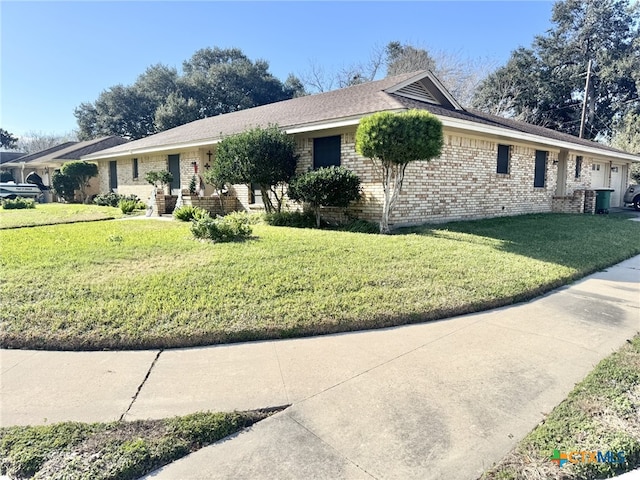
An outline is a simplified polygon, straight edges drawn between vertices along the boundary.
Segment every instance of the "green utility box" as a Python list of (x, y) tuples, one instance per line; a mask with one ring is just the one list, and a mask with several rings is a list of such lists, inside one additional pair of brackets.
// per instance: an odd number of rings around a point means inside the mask
[(611, 194), (615, 189), (595, 189), (596, 197), (595, 214), (607, 214), (609, 213)]

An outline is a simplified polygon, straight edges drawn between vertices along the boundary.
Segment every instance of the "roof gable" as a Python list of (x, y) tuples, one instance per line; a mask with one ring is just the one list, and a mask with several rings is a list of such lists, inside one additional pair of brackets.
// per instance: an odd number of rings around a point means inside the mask
[(462, 107), (433, 74), (428, 71), (420, 71), (410, 78), (397, 84), (385, 89), (386, 93), (393, 94), (419, 101), (426, 102), (457, 110), (464, 110)]

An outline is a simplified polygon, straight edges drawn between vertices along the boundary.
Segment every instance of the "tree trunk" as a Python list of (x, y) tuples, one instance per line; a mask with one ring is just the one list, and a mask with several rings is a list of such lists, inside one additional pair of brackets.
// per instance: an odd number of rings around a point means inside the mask
[(263, 203), (265, 210), (266, 213), (270, 213), (274, 212), (274, 208), (273, 204), (269, 195), (270, 190), (267, 186), (261, 185), (260, 186), (260, 187)]
[(382, 164), (383, 186), (384, 196), (382, 217), (380, 223), (380, 234), (390, 234), (389, 220), (390, 214), (398, 198), (402, 188), (403, 180), (407, 164)]
[(321, 225), (320, 206), (314, 206), (315, 213), (316, 219), (316, 226), (318, 229), (322, 226)]

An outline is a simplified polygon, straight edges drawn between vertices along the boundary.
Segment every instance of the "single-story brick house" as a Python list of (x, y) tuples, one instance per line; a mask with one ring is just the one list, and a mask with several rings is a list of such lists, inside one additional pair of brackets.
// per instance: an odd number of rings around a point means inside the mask
[[(628, 183), (630, 163), (640, 161), (640, 157), (599, 144), (540, 127), (463, 108), (429, 71), (419, 71), (328, 92), (293, 99), (200, 120), (138, 140), (82, 157), (100, 163), (100, 190), (117, 189), (118, 193), (135, 194), (144, 200), (150, 196), (150, 187), (144, 180), (145, 173), (152, 170), (170, 170), (174, 176), (172, 191), (176, 194), (187, 189), (194, 175), (199, 175), (215, 161), (216, 144), (224, 137), (258, 126), (277, 125), (295, 138), (300, 157), (298, 171), (303, 172), (322, 166), (339, 164), (357, 173), (362, 181), (364, 198), (350, 208), (350, 213), (363, 219), (378, 220), (381, 212), (382, 187), (370, 160), (359, 156), (355, 149), (355, 132), (361, 117), (380, 111), (402, 112), (411, 109), (422, 109), (434, 113), (443, 123), (445, 143), (441, 157), (428, 162), (414, 162), (407, 168), (403, 192), (392, 214), (391, 223), (395, 226), (428, 222), (552, 211), (575, 212), (593, 211), (593, 188), (613, 187), (612, 206), (618, 206)], [(234, 185), (229, 192), (238, 209), (251, 210), (260, 207), (259, 192), (247, 185)], [(214, 190), (208, 185), (203, 195), (210, 196)]]
[[(36, 172), (42, 179), (45, 185), (50, 185), (52, 173), (68, 161), (79, 160), (83, 156), (126, 143), (129, 140), (116, 136), (109, 136), (81, 142), (75, 141), (65, 142), (43, 150), (29, 154), (24, 154), (1, 164), (2, 169), (11, 171), (17, 182), (24, 182), (27, 175), (32, 172)], [(90, 186), (87, 190), (88, 194), (92, 195), (99, 192), (99, 184), (98, 179), (92, 179)], [(47, 201), (51, 201), (50, 195)]]

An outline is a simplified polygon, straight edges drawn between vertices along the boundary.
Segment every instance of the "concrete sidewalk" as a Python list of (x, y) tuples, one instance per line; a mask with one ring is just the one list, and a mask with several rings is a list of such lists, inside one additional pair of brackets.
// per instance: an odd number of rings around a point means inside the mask
[(636, 257), (528, 303), (431, 323), (380, 330), (308, 338), (164, 351), (75, 353), (71, 352), (0, 351), (1, 425), (49, 423), (65, 420), (99, 421), (164, 417), (204, 410), (251, 409), (290, 404), (286, 410), (225, 441), (203, 449), (148, 476), (153, 479), (254, 478), (414, 478), (473, 479), (515, 445), (602, 359), (640, 330), (640, 256)]

